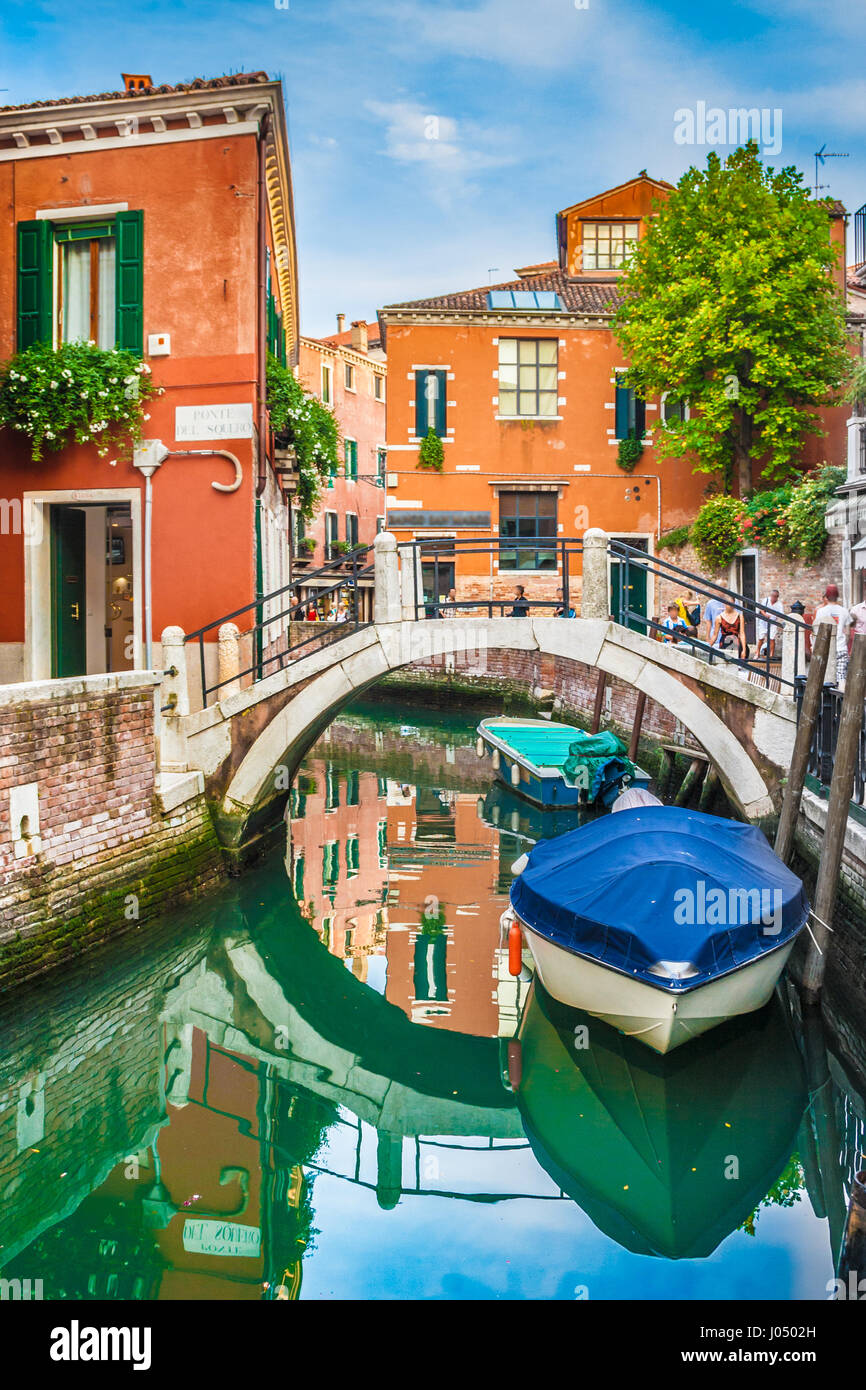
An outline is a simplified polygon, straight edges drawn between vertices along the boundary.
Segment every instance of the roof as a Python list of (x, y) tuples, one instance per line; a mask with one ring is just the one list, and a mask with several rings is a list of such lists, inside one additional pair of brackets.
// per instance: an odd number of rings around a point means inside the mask
[(433, 310), (475, 312), (487, 310), (490, 291), (511, 290), (523, 292), (530, 290), (552, 291), (558, 294), (564, 311), (587, 315), (611, 314), (619, 304), (619, 291), (616, 281), (577, 279), (569, 277), (558, 266), (555, 270), (524, 276), (519, 279), (422, 299), (383, 306), (383, 314), (393, 310)]
[(81, 96), (68, 96), (0, 107), (0, 113), (64, 106), (119, 99), (138, 100), (152, 96), (250, 85), (256, 83), (265, 83), (271, 80), (263, 70), (249, 73), (228, 74), (209, 79), (197, 78), (187, 83), (158, 85), (139, 90), (124, 90)]
[[(314, 340), (325, 344), (331, 347), (352, 346), (352, 331), (350, 329), (339, 333), (315, 338)], [(366, 322), (368, 338), (368, 346), (373, 347), (380, 343), (382, 335), (378, 321)]]
[(614, 187), (592, 195), (573, 204), (558, 213), (558, 217), (564, 217), (589, 204), (595, 204), (638, 183), (648, 183), (654, 187), (668, 191), (673, 191), (675, 185), (663, 180), (653, 178), (647, 174), (647, 170), (641, 170), (638, 175)]

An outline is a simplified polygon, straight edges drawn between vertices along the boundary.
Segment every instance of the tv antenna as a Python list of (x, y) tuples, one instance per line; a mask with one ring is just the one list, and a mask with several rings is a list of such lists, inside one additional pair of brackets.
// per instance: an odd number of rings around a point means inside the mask
[(489, 284), (492, 284), (493, 282), (492, 278), (494, 273), (499, 273), (499, 267), (488, 267)]
[(846, 158), (850, 157), (850, 153), (831, 152), (827, 151), (826, 142), (821, 149), (815, 153), (815, 182), (814, 189), (816, 200), (820, 190), (829, 188), (830, 184), (823, 184), (819, 183), (819, 162), (823, 166), (827, 158)]

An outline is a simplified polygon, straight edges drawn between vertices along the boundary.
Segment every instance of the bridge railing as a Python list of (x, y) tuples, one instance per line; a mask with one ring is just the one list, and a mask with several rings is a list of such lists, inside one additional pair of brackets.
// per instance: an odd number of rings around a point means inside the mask
[[(344, 637), (350, 632), (369, 625), (369, 620), (362, 617), (360, 604), (361, 582), (372, 580), (374, 570), (369, 558), (372, 547), (363, 546), (312, 571), (304, 571), (289, 583), (184, 636), (185, 645), (197, 647), (202, 703), (206, 706), (212, 696), (247, 679), (257, 681), (280, 669), (313, 644), (322, 646)], [(248, 664), (214, 680), (207, 678), (206, 646), (218, 640), (220, 628), (251, 616), (252, 620), (239, 632), (248, 653)], [(290, 624), (308, 621), (315, 614), (313, 631), (298, 641), (292, 640)], [(339, 619), (328, 620), (325, 613), (340, 611)], [(302, 596), (302, 590), (312, 591)]]
[[(825, 789), (830, 787), (841, 718), (844, 693), (835, 683), (827, 681), (823, 686), (821, 704), (812, 740), (807, 770)], [(861, 729), (851, 802), (861, 807), (866, 806), (866, 709)], [(797, 679), (796, 692), (798, 719), (800, 714), (805, 684), (805, 678)]]

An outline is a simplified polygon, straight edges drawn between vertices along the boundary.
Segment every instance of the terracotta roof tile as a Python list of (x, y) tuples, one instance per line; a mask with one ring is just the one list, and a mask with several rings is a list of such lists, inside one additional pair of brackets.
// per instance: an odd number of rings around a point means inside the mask
[(525, 277), (515, 280), (415, 301), (402, 302), (385, 306), (383, 311), (407, 309), (475, 312), (487, 309), (487, 296), (491, 290), (513, 290), (517, 291), (538, 290), (553, 291), (559, 294), (562, 305), (568, 312), (591, 315), (613, 313), (619, 302), (618, 286), (614, 281), (594, 281), (569, 277), (558, 267), (555, 271)]
[[(352, 333), (350, 329), (340, 332), (315, 339), (332, 347), (351, 346)], [(368, 346), (373, 347), (379, 344), (381, 339), (381, 331), (378, 321), (373, 321), (366, 324), (368, 335)]]
[(72, 96), (43, 100), (24, 104), (0, 107), (0, 113), (16, 111), (34, 110), (118, 99), (133, 99), (157, 95), (226, 88), (267, 82), (271, 80), (265, 71), (230, 74), (211, 79), (197, 78), (190, 82), (174, 85), (164, 84), (140, 90), (122, 90), (84, 96)]

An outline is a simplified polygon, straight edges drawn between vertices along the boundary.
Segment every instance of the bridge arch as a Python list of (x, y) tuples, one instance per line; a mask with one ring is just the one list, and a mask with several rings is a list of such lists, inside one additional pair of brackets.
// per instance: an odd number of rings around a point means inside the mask
[[(295, 662), (287, 668), (219, 706), (229, 720), (258, 709), (247, 740), (234, 738), (234, 754), (227, 774), (220, 778), (222, 794), (219, 819), (230, 843), (242, 844), (248, 823), (274, 795), (274, 769), (286, 766), (292, 773), (305, 752), (344, 705), (392, 671), (432, 656), (488, 650), (532, 652), (571, 660), (612, 675), (671, 711), (711, 759), (732, 802), (749, 821), (773, 814), (772, 771), (786, 766), (793, 744), (795, 717), (792, 700), (744, 682), (732, 669), (704, 662), (609, 621), (597, 619), (513, 618), (467, 619), (397, 621), (373, 625)], [(268, 701), (272, 711), (260, 709)]]

